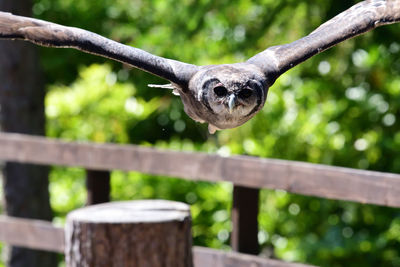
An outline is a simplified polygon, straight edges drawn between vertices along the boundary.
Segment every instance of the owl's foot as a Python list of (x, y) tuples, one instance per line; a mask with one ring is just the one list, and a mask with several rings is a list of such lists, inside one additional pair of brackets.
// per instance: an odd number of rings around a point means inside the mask
[(210, 134), (214, 134), (216, 131), (217, 130), (222, 130), (220, 129), (214, 125), (210, 124), (208, 126), (208, 130)]

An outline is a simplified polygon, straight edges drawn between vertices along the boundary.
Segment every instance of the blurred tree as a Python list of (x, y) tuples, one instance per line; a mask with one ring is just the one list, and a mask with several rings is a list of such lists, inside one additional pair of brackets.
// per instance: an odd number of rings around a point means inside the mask
[[(44, 135), (44, 85), (36, 48), (21, 42), (1, 41), (0, 46), (0, 121), (1, 131), (40, 135)], [(48, 220), (53, 219), (49, 201), (48, 180), (48, 171), (46, 167), (7, 162), (3, 170), (4, 174), (4, 186), (5, 210), (9, 216), (33, 218)], [(56, 254), (16, 247), (11, 247), (7, 254), (7, 266), (14, 267), (50, 267), (57, 266)], [(32, 1), (19, 0), (0, 0), (0, 10), (22, 15), (31, 16)]]

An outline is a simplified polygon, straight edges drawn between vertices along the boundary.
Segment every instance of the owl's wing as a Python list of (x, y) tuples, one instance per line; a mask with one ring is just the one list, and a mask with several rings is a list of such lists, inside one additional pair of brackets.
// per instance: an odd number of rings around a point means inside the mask
[(280, 45), (271, 47), (257, 54), (246, 62), (252, 63), (261, 67), (266, 74), (276, 78), (283, 73), (291, 68), (317, 54), (345, 40), (356, 36), (362, 34), (379, 26), (400, 22), (400, 0), (371, 0), (361, 2), (336, 16), (319, 27), (307, 36), (288, 44)]
[(64, 26), (36, 19), (13, 15), (10, 13), (0, 12), (0, 39), (19, 39), (29, 41), (38, 45), (63, 48), (74, 48), (89, 53), (109, 58), (138, 68), (166, 79), (178, 85), (186, 85), (193, 73), (197, 71), (198, 67), (194, 65), (188, 64), (182, 62), (164, 58), (154, 55), (142, 50), (116, 42), (91, 32), (77, 28)]

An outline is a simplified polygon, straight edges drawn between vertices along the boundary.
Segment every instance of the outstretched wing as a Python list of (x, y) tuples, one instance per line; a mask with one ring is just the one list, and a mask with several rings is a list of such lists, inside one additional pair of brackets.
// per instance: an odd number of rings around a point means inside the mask
[(271, 75), (275, 78), (291, 68), (313, 56), (343, 41), (356, 36), (362, 34), (379, 26), (400, 22), (400, 0), (370, 0), (368, 1), (360, 2), (349, 9), (341, 13), (319, 27), (307, 36), (291, 43), (283, 45), (275, 46), (269, 48), (249, 59), (248, 62), (257, 65), (262, 68), (267, 75)]
[(124, 45), (88, 31), (77, 28), (64, 26), (36, 19), (13, 15), (10, 13), (0, 12), (0, 38), (7, 39), (19, 39), (29, 41), (36, 44), (50, 47), (73, 48), (89, 53), (105, 57), (131, 65), (166, 79), (174, 83), (182, 86), (186, 86), (192, 74), (196, 72), (198, 68), (197, 66), (153, 55), (145, 51), (130, 46)]

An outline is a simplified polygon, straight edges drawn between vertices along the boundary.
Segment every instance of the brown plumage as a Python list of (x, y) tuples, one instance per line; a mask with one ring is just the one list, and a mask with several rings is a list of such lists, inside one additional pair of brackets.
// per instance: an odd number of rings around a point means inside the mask
[(12, 15), (11, 13), (0, 12), (0, 38), (26, 40), (42, 46), (72, 48), (98, 55), (122, 62), (149, 72), (170, 81), (172, 86), (163, 86), (174, 88), (174, 92), (180, 95), (186, 113), (196, 121), (209, 123), (209, 129), (211, 133), (218, 129), (234, 128), (241, 125), (250, 119), (264, 106), (268, 89), (281, 74), (300, 63), (317, 54), (345, 40), (364, 33), (379, 26), (400, 22), (400, 0), (369, 0), (357, 4), (323, 24), (307, 36), (291, 43), (268, 48), (242, 63), (208, 66), (198, 66), (156, 56), (142, 50), (124, 45), (88, 31), (77, 28), (63, 26), (40, 20)]

